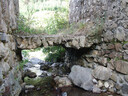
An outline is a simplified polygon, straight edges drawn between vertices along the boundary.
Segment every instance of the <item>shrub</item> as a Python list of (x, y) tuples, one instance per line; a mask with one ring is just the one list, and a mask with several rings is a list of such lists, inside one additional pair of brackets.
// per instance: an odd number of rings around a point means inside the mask
[(48, 47), (43, 49), (43, 52), (48, 55), (46, 56), (45, 61), (54, 62), (58, 62), (63, 61), (63, 58), (65, 53), (65, 49), (63, 47), (59, 46), (51, 46), (53, 47)]
[(55, 12), (54, 17), (50, 17), (52, 18), (46, 20), (47, 26), (45, 28), (45, 32), (49, 34), (56, 34), (62, 32), (60, 31), (68, 27), (69, 26), (67, 17), (65, 15), (65, 19), (62, 14), (61, 16), (58, 12)]
[[(65, 27), (68, 23), (68, 1), (66, 0), (49, 0), (51, 1), (47, 0), (20, 0), (20, 13), (18, 23), (18, 28), (17, 32), (22, 32), (31, 34), (29, 33), (40, 33), (55, 34), (60, 31), (57, 30), (60, 30), (64, 28), (65, 28)], [(37, 15), (41, 15), (37, 13), (39, 12), (44, 12), (44, 14), (41, 18), (37, 17), (35, 17), (35, 13)], [(48, 18), (44, 16), (48, 13), (46, 13), (43, 11), (51, 12), (52, 15), (49, 17)], [(66, 6), (64, 5), (65, 3), (66, 5)], [(25, 7), (22, 7), (23, 6)]]

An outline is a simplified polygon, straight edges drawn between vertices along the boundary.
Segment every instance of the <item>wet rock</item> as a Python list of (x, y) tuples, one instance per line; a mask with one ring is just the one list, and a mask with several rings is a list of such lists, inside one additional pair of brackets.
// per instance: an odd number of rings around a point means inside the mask
[(123, 85), (121, 89), (123, 94), (127, 94), (128, 96), (128, 85), (124, 84)]
[(28, 78), (33, 78), (37, 77), (36, 73), (29, 70), (26, 70), (25, 74), (23, 75), (30, 77)]
[(82, 67), (77, 65), (74, 65), (71, 69), (71, 74), (70, 72), (69, 77), (75, 85), (82, 88), (86, 90), (92, 91), (93, 89), (92, 74), (91, 76), (92, 70), (91, 69)]
[(128, 62), (120, 60), (113, 62), (115, 63), (115, 67), (117, 71), (123, 73), (124, 74), (128, 74)]
[(93, 93), (101, 93), (101, 89), (99, 88), (95, 85), (93, 87)]
[(24, 66), (24, 70), (27, 70), (29, 68), (34, 67), (35, 64), (34, 64), (30, 62), (26, 63)]
[(51, 67), (49, 65), (45, 64), (44, 64), (40, 66), (40, 70), (47, 70)]
[(59, 88), (60, 87), (67, 87), (72, 85), (71, 81), (66, 77), (60, 77), (58, 76), (54, 78), (55, 81)]
[(42, 70), (46, 71), (51, 70), (52, 72), (53, 68), (58, 68), (59, 65), (55, 66), (51, 66), (55, 63), (50, 62), (46, 62), (44, 63), (40, 63), (40, 70)]
[(96, 78), (102, 80), (108, 80), (110, 77), (112, 73), (112, 70), (110, 68), (102, 67), (104, 66), (99, 66), (95, 68), (92, 75)]
[(25, 85), (25, 89), (32, 89), (36, 86), (31, 85)]
[(39, 77), (44, 77), (48, 76), (48, 73), (44, 71)]
[(38, 64), (43, 63), (45, 62), (37, 58), (32, 58), (28, 61), (31, 62), (33, 64)]
[(54, 63), (50, 66), (53, 67), (55, 67), (53, 68), (58, 67), (63, 65), (60, 63)]

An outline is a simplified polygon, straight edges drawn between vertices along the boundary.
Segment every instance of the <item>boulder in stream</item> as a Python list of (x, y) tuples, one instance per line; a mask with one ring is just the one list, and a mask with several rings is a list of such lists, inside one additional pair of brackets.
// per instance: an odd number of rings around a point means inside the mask
[(82, 67), (77, 65), (74, 65), (71, 69), (71, 73), (69, 75), (70, 80), (71, 79), (74, 84), (75, 85), (89, 91), (92, 91), (93, 89), (93, 84), (92, 79), (93, 81), (92, 74), (91, 76), (92, 70), (91, 69)]
[(72, 86), (72, 84), (70, 80), (66, 77), (62, 77), (56, 76), (54, 79), (58, 87), (67, 87)]
[(38, 64), (43, 63), (45, 62), (37, 58), (32, 58), (28, 61), (33, 64)]

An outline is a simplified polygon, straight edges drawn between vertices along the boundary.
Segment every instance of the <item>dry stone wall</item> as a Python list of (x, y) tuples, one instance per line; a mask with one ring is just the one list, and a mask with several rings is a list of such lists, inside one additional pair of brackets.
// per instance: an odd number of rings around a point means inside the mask
[(116, 39), (119, 41), (128, 41), (128, 1), (126, 0), (70, 0), (70, 23), (83, 22), (87, 24), (93, 23), (94, 24), (90, 25), (91, 27), (100, 25), (102, 23), (103, 28), (104, 26), (104, 32), (103, 30), (104, 35), (102, 37), (106, 42), (111, 40)]
[(127, 96), (128, 94), (128, 67), (128, 0), (70, 0), (70, 23), (82, 22), (88, 25), (91, 21), (92, 22), (94, 27), (101, 24), (101, 20), (103, 20), (103, 29), (98, 38), (100, 38), (100, 42), (95, 45), (90, 51), (86, 52), (86, 54), (81, 56), (81, 58), (77, 62), (85, 67), (89, 68), (93, 70), (92, 74), (94, 78), (98, 82), (95, 82), (97, 87), (101, 89), (102, 91), (107, 90), (112, 92), (116, 92), (122, 94), (123, 96)]
[(19, 10), (18, 0), (0, 0), (0, 96), (19, 96), (19, 94), (21, 90), (20, 81), (21, 83), (21, 74), (18, 68), (19, 63), (15, 52), (16, 50), (16, 45), (15, 40), (12, 34), (13, 34), (13, 30), (16, 30), (17, 26), (17, 18)]

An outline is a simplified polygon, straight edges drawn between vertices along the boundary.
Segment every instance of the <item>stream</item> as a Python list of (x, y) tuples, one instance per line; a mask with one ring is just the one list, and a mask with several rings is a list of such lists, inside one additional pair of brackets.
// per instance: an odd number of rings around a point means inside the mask
[[(70, 85), (70, 81), (68, 81), (67, 77), (70, 71), (69, 69), (65, 67), (65, 64), (61, 63), (57, 63), (45, 62), (36, 58), (32, 58), (26, 65), (25, 63), (24, 70), (24, 80), (23, 80), (25, 84), (24, 85), (23, 89), (20, 95), (21, 96), (121, 96), (119, 95), (108, 92), (99, 94), (87, 91), (84, 90), (71, 84)], [(55, 77), (59, 78), (57, 82), (56, 83)], [(66, 76), (66, 80), (65, 78)], [(57, 84), (58, 82), (58, 86)]]
[(38, 90), (40, 91), (34, 90), (28, 91), (26, 94), (25, 91), (21, 91), (23, 92), (19, 95), (22, 96), (121, 96), (116, 94), (110, 93), (109, 92), (107, 93), (96, 94), (95, 92), (95, 94), (91, 92), (88, 92), (80, 88), (76, 87), (68, 87), (64, 88), (61, 88), (59, 91), (59, 92), (56, 90), (52, 90), (49, 92), (44, 94), (44, 90)]

